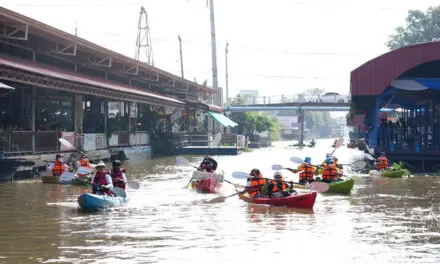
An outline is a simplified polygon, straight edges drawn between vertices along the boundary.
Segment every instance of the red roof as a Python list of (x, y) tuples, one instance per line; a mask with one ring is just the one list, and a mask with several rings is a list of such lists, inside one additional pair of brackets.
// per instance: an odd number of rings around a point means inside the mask
[(386, 88), (390, 85), (392, 81), (398, 78), (407, 71), (421, 64), (435, 60), (440, 60), (440, 42), (429, 42), (425, 43), (407, 46), (388, 52), (369, 61), (352, 71), (351, 76), (350, 87), (352, 96), (358, 96), (371, 95), (373, 96), (382, 94)]
[(68, 71), (59, 70), (58, 68), (53, 67), (27, 61), (28, 60), (13, 59), (8, 57), (0, 56), (0, 64), (8, 67), (17, 69), (36, 74), (38, 74), (54, 78), (83, 84), (98, 87), (104, 88), (120, 92), (124, 92), (137, 95), (143, 96), (147, 96), (152, 98), (179, 104), (185, 104), (178, 100), (168, 97), (157, 94), (152, 92), (140, 90), (132, 87), (96, 78), (86, 77), (79, 74)]
[(223, 108), (219, 106), (209, 104), (208, 106), (209, 110), (216, 112), (220, 112), (219, 113), (223, 112)]
[(50, 39), (56, 42), (65, 43), (76, 43), (81, 50), (92, 55), (104, 55), (109, 56), (116, 61), (125, 63), (133, 67), (138, 66), (140, 71), (143, 70), (152, 73), (158, 74), (163, 77), (171, 79), (178, 83), (192, 87), (194, 87), (211, 94), (215, 92), (213, 89), (207, 87), (185, 79), (155, 67), (126, 56), (98, 45), (86, 40), (63, 31), (13, 11), (0, 6), (0, 21), (7, 19), (9, 23), (23, 23), (28, 25), (29, 30), (29, 34), (38, 35), (46, 39)]

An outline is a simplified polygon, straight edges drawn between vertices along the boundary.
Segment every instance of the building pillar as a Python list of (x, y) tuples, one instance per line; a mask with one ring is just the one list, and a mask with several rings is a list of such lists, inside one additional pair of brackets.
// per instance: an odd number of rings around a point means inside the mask
[(76, 94), (74, 96), (74, 130), (76, 134), (83, 134), (83, 100), (82, 95)]
[(303, 145), (304, 143), (304, 110), (300, 107), (299, 106), (298, 115), (298, 116), (300, 128), (299, 142), (298, 143), (299, 145)]

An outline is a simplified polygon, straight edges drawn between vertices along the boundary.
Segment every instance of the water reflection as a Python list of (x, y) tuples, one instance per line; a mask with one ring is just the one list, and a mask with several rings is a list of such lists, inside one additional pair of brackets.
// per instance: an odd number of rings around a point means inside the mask
[[(266, 262), (280, 260), (313, 263), (332, 261), (340, 263), (370, 263), (374, 261), (382, 263), (440, 263), (439, 226), (440, 179), (435, 177), (417, 177), (405, 179), (388, 179), (357, 175), (355, 188), (350, 196), (330, 195), (319, 194), (313, 210), (300, 210), (290, 208), (248, 204), (234, 196), (222, 203), (208, 204), (204, 202), (220, 195), (229, 195), (235, 192), (232, 186), (226, 184), (219, 195), (202, 195), (184, 188), (192, 173), (192, 168), (177, 165), (174, 158), (164, 158), (136, 164), (125, 164), (130, 177), (141, 182), (141, 188), (137, 190), (127, 189), (131, 201), (127, 207), (96, 213), (78, 213), (76, 198), (88, 188), (42, 184), (37, 181), (0, 184), (0, 238), (0, 263), (33, 263), (37, 262), (56, 263), (178, 263), (236, 263), (253, 261)], [(232, 171), (248, 171), (255, 167), (260, 168), (265, 176), (272, 177), (271, 164), (293, 165), (289, 160), (291, 156), (311, 156), (314, 161), (322, 161), (326, 152), (331, 152), (332, 139), (326, 142), (318, 142), (316, 149), (292, 150), (279, 146), (275, 148), (258, 150), (235, 157), (229, 156), (217, 157), (220, 169), (225, 171), (227, 180), (238, 183), (244, 182), (230, 177)], [(352, 150), (337, 149), (336, 154), (342, 162), (348, 163), (356, 153)], [(187, 157), (196, 166), (202, 157)], [(285, 173), (286, 177), (295, 181), (298, 176)], [(318, 253), (309, 254), (314, 248)]]

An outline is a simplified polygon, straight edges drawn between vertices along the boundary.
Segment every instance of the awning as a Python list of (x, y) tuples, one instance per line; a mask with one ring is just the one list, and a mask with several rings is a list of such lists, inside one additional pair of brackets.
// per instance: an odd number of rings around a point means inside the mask
[(1, 82), (0, 83), (0, 98), (4, 97), (5, 96), (11, 92), (15, 90), (15, 88), (7, 85)]
[(208, 113), (218, 122), (222, 125), (226, 127), (234, 127), (238, 125), (238, 124), (233, 121), (224, 115), (223, 114), (209, 111)]

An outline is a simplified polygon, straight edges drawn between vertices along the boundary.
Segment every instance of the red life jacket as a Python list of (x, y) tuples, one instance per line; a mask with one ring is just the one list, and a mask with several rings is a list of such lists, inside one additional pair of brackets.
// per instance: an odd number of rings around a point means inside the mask
[[(92, 183), (95, 185), (105, 185), (109, 184), (107, 183), (105, 175), (110, 173), (107, 171), (102, 172), (104, 173), (98, 172), (96, 172), (95, 176)], [(105, 193), (110, 196), (113, 196), (113, 193), (109, 190), (101, 190), (101, 192)], [(97, 189), (94, 185), (93, 192), (93, 194), (96, 194), (96, 190), (100, 188), (98, 187)]]
[(113, 168), (110, 173), (114, 187), (118, 187), (123, 189), (124, 191), (126, 187), (126, 184), (123, 182), (118, 181), (121, 180), (123, 180), (122, 173), (125, 173), (125, 169), (124, 168), (120, 168), (118, 172), (115, 172)]
[(64, 163), (63, 162), (59, 162), (56, 160), (53, 161), (54, 165), (54, 166), (52, 170), (52, 175), (55, 176), (60, 176), (64, 173), (65, 169)]

